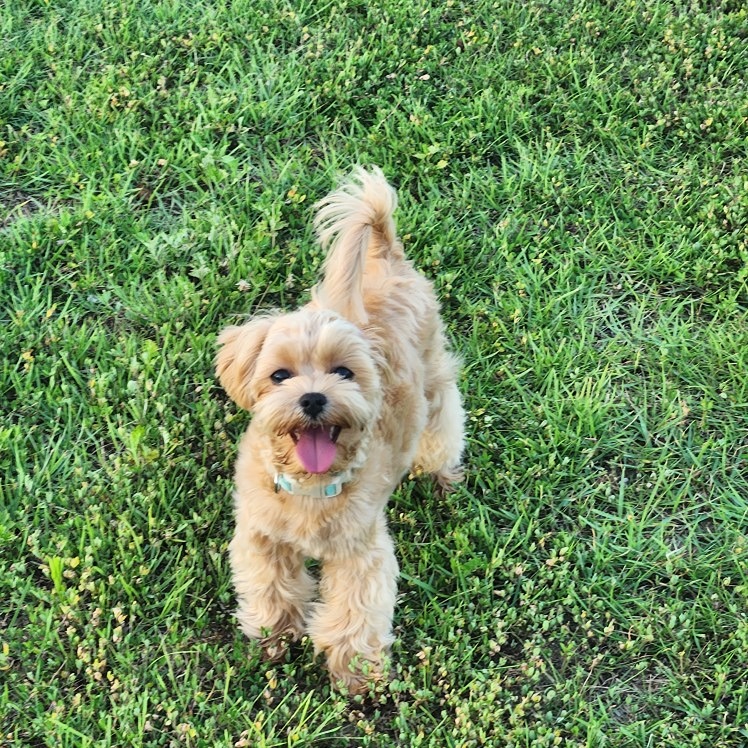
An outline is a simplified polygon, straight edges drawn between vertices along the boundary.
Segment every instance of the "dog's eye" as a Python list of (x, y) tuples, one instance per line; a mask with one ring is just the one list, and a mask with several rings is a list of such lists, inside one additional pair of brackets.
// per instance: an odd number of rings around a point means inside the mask
[(284, 369), (280, 369), (270, 374), (270, 379), (276, 384), (280, 384), (284, 381), (292, 377), (292, 374), (288, 370)]
[(348, 380), (353, 379), (354, 375), (352, 371), (346, 367), (341, 366), (333, 369), (331, 373), (335, 374), (339, 376), (344, 379)]

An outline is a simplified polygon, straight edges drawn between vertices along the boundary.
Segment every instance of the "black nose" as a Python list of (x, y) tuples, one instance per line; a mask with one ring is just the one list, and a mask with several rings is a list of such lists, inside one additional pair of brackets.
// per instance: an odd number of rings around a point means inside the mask
[(299, 403), (304, 413), (311, 418), (317, 418), (324, 409), (328, 401), (326, 396), (324, 394), (315, 392), (305, 394), (300, 398)]

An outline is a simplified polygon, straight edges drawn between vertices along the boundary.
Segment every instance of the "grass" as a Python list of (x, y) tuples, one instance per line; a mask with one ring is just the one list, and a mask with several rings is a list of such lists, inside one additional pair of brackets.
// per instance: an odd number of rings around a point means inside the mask
[[(747, 12), (741, 2), (462, 1), (192, 2), (84, 0), (12, 1), (0, 8), (0, 282), (2, 293), (0, 471), (0, 746), (407, 746), (620, 747), (745, 746), (748, 742), (748, 147)], [(421, 482), (406, 481), (390, 503), (390, 521), (402, 569), (393, 681), (362, 702), (332, 693), (307, 641), (272, 669), (236, 630), (225, 549), (231, 532), (231, 475), (236, 443), (248, 420), (223, 394), (211, 373), (215, 336), (222, 326), (255, 309), (304, 300), (322, 260), (310, 232), (311, 205), (331, 187), (336, 173), (358, 163), (379, 163), (400, 190), (399, 226), (410, 255), (437, 286), (449, 330), (465, 363), (461, 383), (470, 417), (466, 484), (442, 500)]]

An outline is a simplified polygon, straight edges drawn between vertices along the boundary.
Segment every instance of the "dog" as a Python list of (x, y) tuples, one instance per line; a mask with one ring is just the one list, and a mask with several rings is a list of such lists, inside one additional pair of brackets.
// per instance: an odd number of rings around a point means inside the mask
[[(371, 682), (386, 678), (399, 569), (384, 512), (389, 498), (407, 472), (432, 474), (444, 490), (461, 479), (464, 442), (464, 411), (457, 385), (458, 361), (448, 347), (433, 286), (406, 258), (393, 219), (398, 197), (379, 169), (357, 167), (345, 182), (316, 205), (315, 229), (326, 256), (322, 275), (305, 306), (289, 313), (273, 311), (225, 328), (218, 337), (217, 378), (233, 401), (253, 415), (240, 442), (235, 471), (235, 531), (228, 549), (241, 629), (248, 637), (259, 640), (267, 658), (283, 658), (289, 643), (307, 633), (317, 653), (324, 653), (332, 682), (352, 694), (364, 692)], [(319, 585), (308, 571), (307, 559), (319, 560)]]

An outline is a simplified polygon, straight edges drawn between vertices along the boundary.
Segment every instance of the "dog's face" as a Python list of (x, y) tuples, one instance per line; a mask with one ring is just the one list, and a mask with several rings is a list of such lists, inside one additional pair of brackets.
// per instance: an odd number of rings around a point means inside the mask
[(237, 404), (253, 413), (253, 430), (261, 435), (262, 444), (257, 445), (271, 460), (275, 470), (291, 475), (335, 473), (361, 464), (381, 405), (381, 384), (371, 347), (355, 326), (330, 311), (303, 310), (290, 314), (257, 318), (243, 325), (226, 328), (219, 337), (220, 348), (216, 358), (216, 370), (222, 385)]

